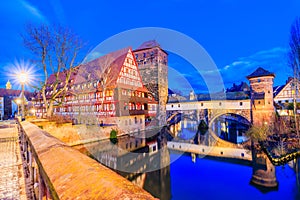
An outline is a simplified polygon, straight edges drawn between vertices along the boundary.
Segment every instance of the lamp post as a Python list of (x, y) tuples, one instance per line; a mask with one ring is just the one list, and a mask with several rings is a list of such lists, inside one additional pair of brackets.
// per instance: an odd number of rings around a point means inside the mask
[(20, 113), (20, 108), (19, 107), (21, 103), (21, 99), (17, 98), (19, 99), (16, 99), (17, 106), (17, 110), (18, 112), (17, 114), (19, 117)]
[(28, 79), (28, 74), (26, 72), (22, 71), (18, 76), (18, 78), (21, 84), (21, 89), (22, 87), (21, 92), (21, 120), (24, 121), (25, 119), (25, 107), (24, 100), (25, 102), (24, 91), (24, 86), (26, 83)]

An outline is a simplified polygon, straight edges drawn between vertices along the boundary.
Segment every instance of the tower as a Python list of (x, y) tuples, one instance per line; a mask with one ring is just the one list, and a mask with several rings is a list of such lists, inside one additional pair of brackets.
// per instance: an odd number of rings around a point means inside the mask
[(252, 74), (248, 75), (247, 78), (250, 82), (251, 102), (251, 109), (252, 113), (251, 118), (253, 124), (256, 125), (271, 124), (274, 122), (275, 112), (274, 114), (273, 93), (273, 81), (275, 76), (274, 73), (272, 73), (260, 67), (259, 68), (255, 70)]
[(134, 51), (135, 56), (142, 79), (144, 86), (153, 94), (154, 98), (158, 103), (156, 113), (156, 120), (158, 121), (158, 125), (162, 126), (166, 124), (166, 107), (168, 92), (168, 68), (167, 64), (168, 60), (168, 54), (160, 46), (155, 40), (145, 42)]
[[(251, 103), (251, 120), (254, 126), (258, 126), (267, 125), (267, 126), (271, 125), (272, 126), (274, 122), (275, 116), (273, 100), (273, 82), (275, 75), (272, 73), (260, 67), (246, 78), (250, 81)], [(276, 177), (275, 168), (268, 158), (264, 152), (259, 152), (255, 146), (256, 145), (252, 145), (252, 155), (253, 169), (251, 181), (252, 184), (269, 188), (278, 188), (278, 183)]]
[(9, 80), (8, 80), (6, 84), (6, 89), (11, 89), (12, 87), (12, 86)]

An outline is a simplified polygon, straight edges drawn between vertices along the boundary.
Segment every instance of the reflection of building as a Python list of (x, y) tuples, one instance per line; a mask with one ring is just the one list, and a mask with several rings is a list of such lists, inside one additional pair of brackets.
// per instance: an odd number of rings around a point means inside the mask
[(160, 46), (155, 40), (151, 40), (144, 43), (137, 49), (134, 52), (142, 78), (144, 84), (147, 88), (154, 96), (155, 100), (158, 101), (157, 114), (157, 120), (159, 121), (159, 125), (166, 125), (166, 106), (168, 94), (168, 65), (167, 67), (168, 59), (168, 54)]
[[(18, 106), (16, 101), (14, 100), (18, 98), (21, 99), (21, 90), (15, 90), (11, 89), (11, 85), (9, 81), (8, 81), (4, 90), (4, 88), (0, 88), (0, 119), (8, 119), (13, 117), (17, 114), (18, 110)], [(25, 91), (24, 93), (25, 101), (25, 105), (27, 105), (27, 100), (30, 100), (32, 96), (32, 93)]]
[(250, 82), (251, 94), (251, 104), (252, 116), (253, 124), (257, 125), (261, 124), (272, 123), (274, 120), (274, 115), (273, 92), (273, 81), (275, 76), (274, 73), (272, 73), (260, 67), (259, 68), (255, 70), (252, 74), (248, 75), (247, 78)]

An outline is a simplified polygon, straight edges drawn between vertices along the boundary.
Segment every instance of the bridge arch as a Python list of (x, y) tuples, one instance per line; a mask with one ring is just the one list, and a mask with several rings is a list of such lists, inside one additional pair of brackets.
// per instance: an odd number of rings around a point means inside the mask
[(210, 126), (212, 122), (216, 120), (219, 117), (223, 115), (230, 114), (234, 114), (242, 117), (247, 120), (248, 120), (249, 124), (251, 121), (250, 110), (241, 110), (228, 109), (224, 110), (210, 110), (208, 116), (209, 124), (208, 122), (209, 126)]
[[(225, 112), (220, 112), (214, 115), (209, 122), (209, 125), (210, 135), (220, 143), (223, 145), (228, 146), (236, 146), (239, 144), (244, 144), (248, 142), (249, 142), (249, 140), (245, 135), (245, 129), (243, 129), (243, 126), (238, 129), (234, 125), (236, 132), (234, 131), (235, 132), (226, 131), (228, 127), (232, 126), (231, 125), (227, 125), (227, 121), (225, 126), (225, 130), (222, 130), (221, 126), (215, 124), (217, 119), (222, 116), (225, 115), (229, 115), (228, 117), (232, 116), (234, 118), (240, 118), (241, 121), (245, 128), (248, 124), (248, 128), (250, 128), (250, 123), (251, 125), (250, 119), (250, 115), (245, 114), (244, 112), (243, 116), (241, 113), (224, 111)], [(233, 140), (229, 138), (232, 138), (232, 132), (235, 139)], [(221, 137), (221, 135), (227, 135), (227, 137)]]

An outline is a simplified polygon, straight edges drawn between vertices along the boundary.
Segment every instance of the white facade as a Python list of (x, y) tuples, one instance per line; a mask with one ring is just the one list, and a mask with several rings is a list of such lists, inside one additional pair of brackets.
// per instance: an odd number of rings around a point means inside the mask
[(295, 88), (293, 79), (290, 79), (277, 95), (274, 97), (274, 101), (277, 103), (293, 103), (293, 99), (296, 92), (296, 101), (299, 102), (300, 102), (300, 83), (298, 80), (296, 84), (297, 84)]
[(250, 110), (250, 99), (246, 99), (248, 100), (221, 100), (203, 101), (183, 102), (173, 103), (169, 103), (166, 105), (166, 109), (167, 111), (171, 111), (182, 110), (182, 111), (187, 110), (192, 110), (211, 109), (233, 109)]

